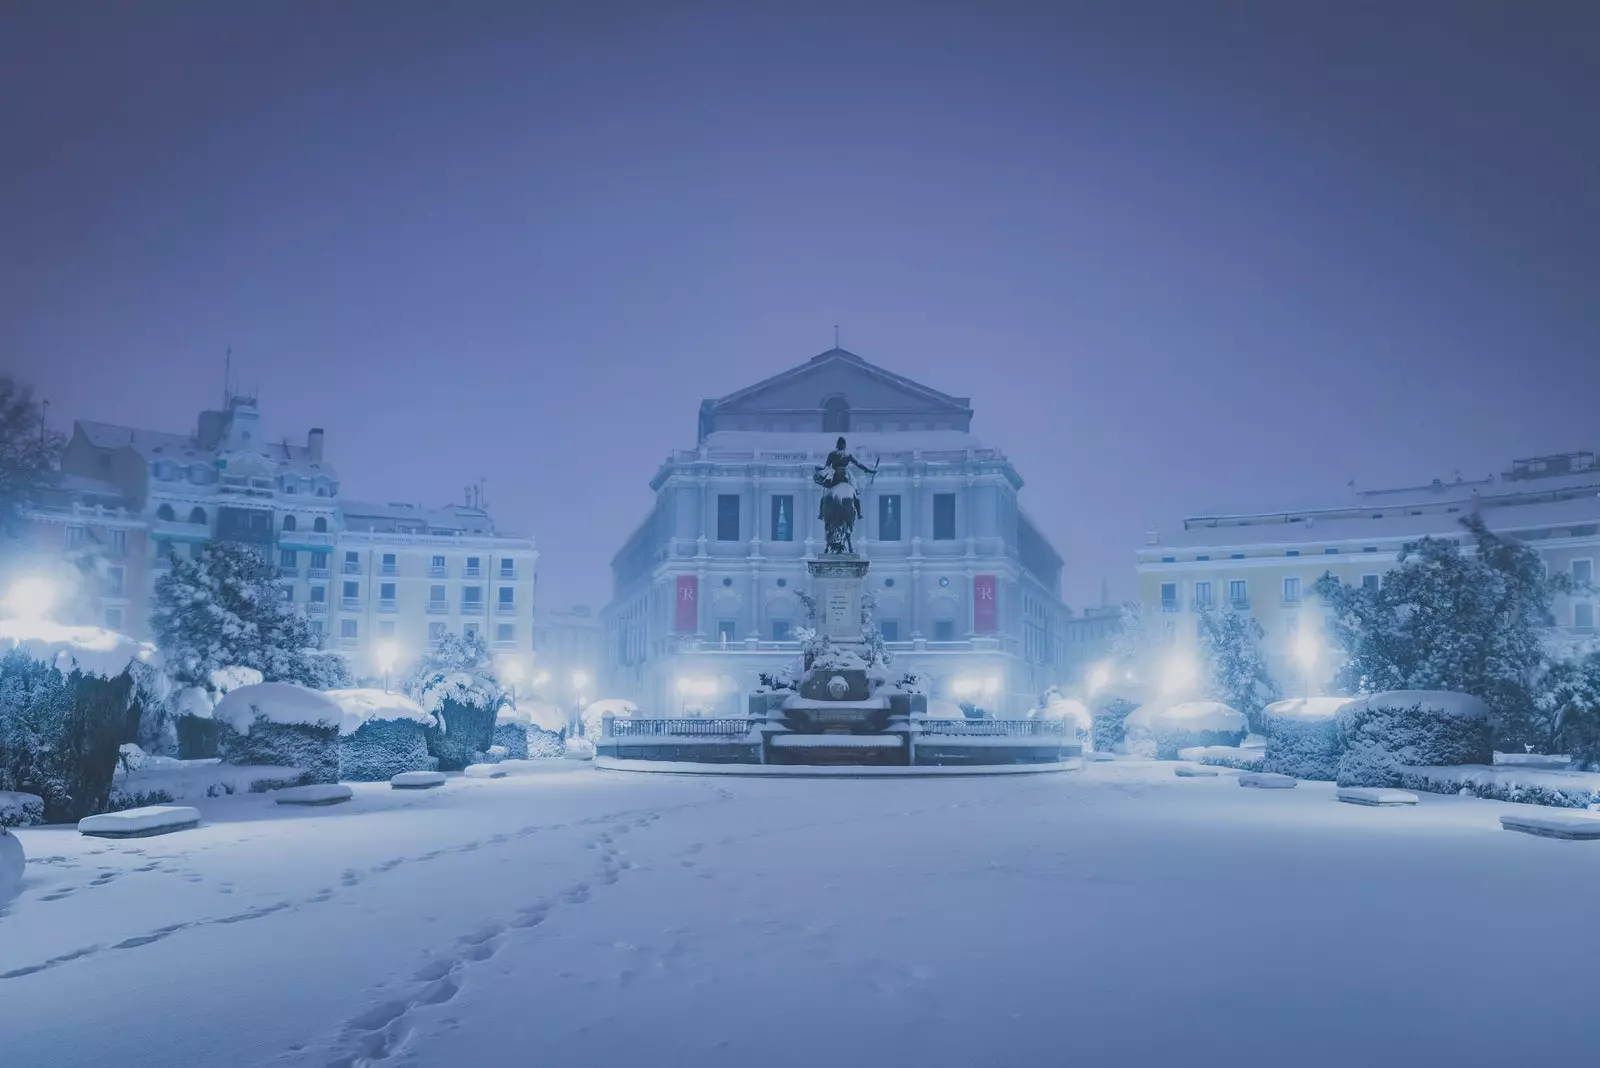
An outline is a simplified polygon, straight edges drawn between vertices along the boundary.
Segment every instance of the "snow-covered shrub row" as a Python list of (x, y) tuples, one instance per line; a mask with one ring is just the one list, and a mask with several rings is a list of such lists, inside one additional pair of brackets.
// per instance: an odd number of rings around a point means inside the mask
[(1109, 697), (1096, 703), (1092, 721), (1091, 734), (1093, 749), (1102, 752), (1110, 752), (1125, 741), (1125, 724), (1128, 717), (1138, 706), (1134, 701), (1121, 697)]
[(239, 688), (225, 695), (212, 712), (214, 718), (221, 726), (219, 752), (225, 762), (236, 765), (275, 765), (301, 769), (296, 785), (339, 781), (339, 730), (345, 716), (342, 707), (326, 695), (292, 683), (263, 683)]
[(1202, 746), (1238, 746), (1248, 732), (1246, 716), (1234, 709), (1218, 702), (1185, 702), (1177, 704), (1148, 704), (1135, 709), (1125, 720), (1126, 743), (1130, 752), (1166, 760), (1177, 760), (1179, 749)]
[(33, 794), (8, 791), (0, 791), (0, 827), (29, 826), (42, 823), (44, 819), (44, 808), (43, 799)]
[(407, 719), (371, 719), (348, 734), (341, 734), (338, 741), (339, 777), (341, 781), (376, 782), (387, 781), (397, 774), (408, 771), (433, 770), (438, 762), (429, 754), (425, 728), (421, 723)]
[(480, 760), (494, 742), (494, 730), (497, 716), (494, 708), (471, 704), (464, 704), (449, 697), (438, 701), (435, 712), (439, 725), (425, 729), (429, 753), (436, 758), (438, 770), (458, 771)]
[(499, 759), (524, 760), (529, 759), (529, 727), (521, 723), (500, 721), (495, 726), (490, 754), (491, 758), (496, 755), (494, 750), (504, 750)]
[(1401, 766), (1442, 766), (1492, 763), (1492, 748), (1487, 706), (1474, 696), (1446, 691), (1400, 690), (1383, 692), (1349, 701), (1337, 712), (1337, 723), (1344, 749), (1339, 759), (1337, 783), (1342, 786), (1399, 787)]
[(1264, 751), (1260, 749), (1228, 746), (1204, 746), (1179, 749), (1178, 759), (1215, 767), (1225, 767), (1246, 771), (1262, 771), (1264, 764)]
[(1263, 709), (1262, 717), (1268, 737), (1263, 770), (1289, 775), (1301, 779), (1332, 782), (1338, 778), (1339, 761), (1343, 746), (1336, 714), (1348, 699), (1339, 696), (1279, 701)]
[(125, 661), (114, 679), (86, 673), (73, 659), (36, 659), (31, 648), (15, 644), (0, 660), (0, 790), (28, 793), (41, 797), (46, 822), (70, 822), (104, 810), (126, 728), (133, 682)]
[(1458, 766), (1454, 767), (1402, 767), (1398, 770), (1401, 787), (1409, 790), (1458, 795), (1463, 789), (1482, 799), (1547, 806), (1582, 809), (1600, 803), (1600, 773), (1554, 772), (1511, 767)]

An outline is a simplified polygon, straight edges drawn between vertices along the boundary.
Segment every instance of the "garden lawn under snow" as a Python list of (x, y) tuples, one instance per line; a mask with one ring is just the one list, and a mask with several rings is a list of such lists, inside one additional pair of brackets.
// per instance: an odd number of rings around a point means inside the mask
[(1528, 807), (1425, 793), (1415, 807), (1388, 809), (1335, 803), (1332, 784), (1303, 782), (1293, 791), (1240, 790), (1236, 775), (1179, 780), (1168, 763), (1114, 761), (1063, 774), (913, 779), (770, 779), (626, 774), (563, 761), (500, 781), (454, 777), (440, 790), (411, 792), (357, 783), (353, 800), (330, 808), (284, 809), (262, 794), (197, 800), (202, 826), (173, 836), (127, 841), (86, 840), (64, 826), (17, 831), (31, 858), (20, 895), (0, 908), (0, 1061), (20, 1066), (140, 1068), (509, 1065), (1130, 1065), (1461, 1066), (1587, 1062), (1593, 1055), (1591, 984), (1578, 981), (1600, 957), (1600, 935), (1585, 888), (1600, 878), (1600, 843), (1554, 841), (1500, 830), (1498, 816)]

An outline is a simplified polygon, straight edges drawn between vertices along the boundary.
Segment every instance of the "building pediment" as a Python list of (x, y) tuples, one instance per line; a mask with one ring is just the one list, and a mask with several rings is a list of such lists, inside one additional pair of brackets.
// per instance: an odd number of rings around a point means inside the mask
[(879, 428), (968, 430), (972, 412), (967, 398), (954, 397), (877, 366), (852, 353), (836, 348), (817, 356), (803, 364), (721, 398), (702, 402), (700, 438), (719, 430), (827, 431), (856, 429), (867, 423)]

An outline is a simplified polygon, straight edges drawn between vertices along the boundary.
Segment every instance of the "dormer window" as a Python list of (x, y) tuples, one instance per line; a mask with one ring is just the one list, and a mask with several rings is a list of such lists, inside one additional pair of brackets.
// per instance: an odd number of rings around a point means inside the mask
[(850, 407), (847, 399), (841, 395), (827, 397), (823, 404), (822, 428), (824, 432), (844, 434), (850, 430)]

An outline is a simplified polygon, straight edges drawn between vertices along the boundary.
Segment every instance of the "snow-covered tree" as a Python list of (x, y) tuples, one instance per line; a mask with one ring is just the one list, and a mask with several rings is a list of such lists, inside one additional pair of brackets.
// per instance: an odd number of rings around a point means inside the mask
[(170, 571), (157, 581), (151, 623), (173, 679), (183, 685), (211, 688), (211, 672), (232, 666), (258, 670), (265, 681), (285, 681), (316, 687), (331, 681), (348, 682), (348, 672), (330, 665), (329, 655), (318, 650), (318, 640), (304, 614), (282, 596), (275, 569), (255, 547), (231, 542), (216, 542), (206, 546), (197, 559), (173, 558)]
[(403, 691), (429, 711), (435, 711), (444, 700), (490, 709), (498, 708), (502, 694), (495, 663), (487, 642), (478, 634), (465, 635), (450, 633), (416, 661), (402, 684)]
[(1316, 591), (1335, 612), (1328, 633), (1345, 655), (1335, 683), (1347, 693), (1365, 693), (1393, 689), (1437, 689), (1464, 692), (1481, 698), (1489, 706), (1498, 744), (1508, 747), (1551, 744), (1551, 720), (1536, 699), (1538, 681), (1545, 669), (1544, 637), (1552, 621), (1550, 596), (1564, 581), (1545, 579), (1538, 554), (1521, 542), (1492, 533), (1477, 515), (1462, 520), (1477, 550), (1469, 555), (1453, 540), (1427, 537), (1405, 551), (1378, 589), (1348, 585), (1324, 574)]
[(1134, 678), (1146, 683), (1156, 675), (1161, 661), (1167, 654), (1173, 642), (1173, 636), (1167, 625), (1169, 621), (1157, 619), (1140, 604), (1130, 602), (1123, 605), (1118, 631), (1111, 644), (1111, 658), (1118, 677), (1125, 677), (1131, 672)]
[(40, 406), (32, 399), (31, 390), (8, 376), (0, 376), (0, 537), (12, 536), (18, 531), (22, 512), (36, 497), (39, 490), (52, 484), (57, 476), (55, 465), (61, 443), (59, 436), (48, 431), (43, 422)]
[(1261, 709), (1280, 698), (1280, 689), (1268, 669), (1260, 647), (1265, 632), (1255, 617), (1228, 608), (1203, 610), (1199, 614), (1198, 647), (1209, 696), (1244, 713), (1253, 726), (1258, 726)]
[(1548, 720), (1553, 738), (1553, 748), (1569, 754), (1582, 766), (1600, 765), (1600, 653), (1592, 653), (1580, 660), (1559, 662), (1552, 665), (1541, 685), (1537, 701), (1541, 714)]

